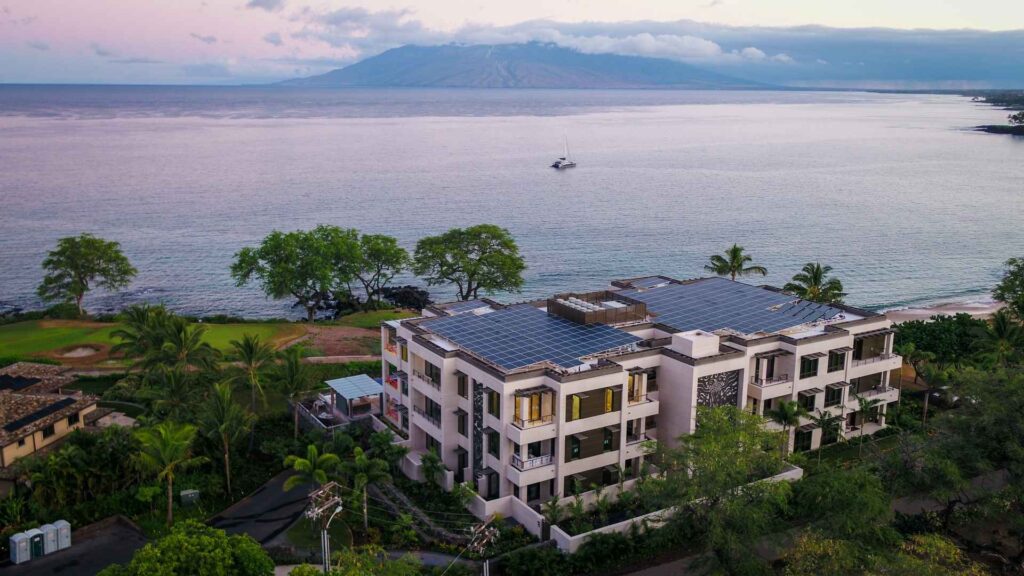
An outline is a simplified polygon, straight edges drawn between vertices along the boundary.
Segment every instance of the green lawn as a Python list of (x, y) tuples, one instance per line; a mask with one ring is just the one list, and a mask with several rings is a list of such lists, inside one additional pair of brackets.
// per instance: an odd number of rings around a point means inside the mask
[[(117, 324), (57, 320), (53, 321), (28, 321), (0, 326), (0, 356), (23, 356), (46, 353), (71, 346), (92, 344), (105, 345), (115, 344), (116, 340), (111, 337), (111, 332), (117, 328)], [(263, 339), (277, 343), (286, 341), (304, 334), (305, 326), (293, 323), (241, 323), (237, 324), (206, 324), (204, 340), (224, 352), (230, 349), (230, 341), (239, 339), (246, 333), (258, 335)]]
[(378, 329), (382, 321), (409, 318), (416, 316), (413, 312), (402, 310), (397, 311), (388, 309), (364, 312), (359, 312), (344, 316), (335, 321), (327, 322), (331, 325), (348, 326), (371, 329)]

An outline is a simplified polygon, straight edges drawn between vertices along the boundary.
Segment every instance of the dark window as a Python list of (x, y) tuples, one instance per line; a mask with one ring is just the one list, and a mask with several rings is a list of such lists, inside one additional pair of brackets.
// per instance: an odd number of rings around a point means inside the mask
[(818, 358), (811, 358), (803, 355), (800, 362), (800, 378), (807, 378), (816, 376), (818, 372)]
[(467, 414), (463, 412), (459, 412), (457, 416), (457, 429), (459, 434), (467, 438)]
[(401, 391), (403, 395), (409, 395), (409, 389), (408, 380), (404, 378), (401, 382)]
[(401, 418), (401, 427), (406, 430), (409, 428), (408, 415), (407, 413), (402, 413)]
[(26, 439), (24, 438), (22, 438), (18, 440), (18, 447), (24, 447), (26, 443)]
[(55, 434), (54, 425), (50, 425), (45, 427), (42, 431), (43, 438), (49, 438)]
[(67, 416), (67, 422), (68, 426), (72, 426), (77, 425), (80, 421), (80, 413), (75, 413)]
[(541, 441), (529, 443), (527, 447), (528, 458), (533, 458), (541, 456)]
[(830, 373), (842, 370), (845, 366), (845, 359), (846, 355), (845, 352), (840, 352), (830, 351), (828, 358), (828, 366), (827, 371)]
[(429, 435), (425, 435), (425, 446), (428, 451), (432, 451), (440, 455), (441, 446), (440, 442), (436, 440), (436, 439)]
[(575, 436), (570, 436), (570, 460), (574, 460), (579, 458), (581, 450), (581, 445), (580, 441), (578, 437), (574, 435)]
[(647, 374), (647, 392), (653, 392), (658, 390), (658, 373), (657, 369), (651, 369)]
[(657, 426), (657, 416), (649, 416), (645, 418), (645, 429), (648, 430), (655, 429)]
[(488, 453), (495, 457), (500, 458), (500, 435), (496, 432), (488, 434)]
[(497, 418), (500, 418), (501, 414), (501, 396), (498, 392), (492, 391), (488, 391), (488, 413)]
[(441, 373), (440, 369), (436, 366), (429, 362), (424, 362), (424, 373), (427, 377), (430, 380), (436, 384), (440, 384), (441, 380)]
[(468, 451), (458, 451), (458, 466), (460, 475), (462, 470), (468, 466)]
[(499, 478), (497, 474), (488, 474), (488, 498), (496, 498), (499, 494)]
[(813, 411), (815, 407), (815, 401), (816, 395), (810, 394), (800, 394), (799, 397), (799, 402), (801, 406), (809, 412)]
[(606, 428), (603, 431), (603, 439), (602, 448), (605, 452), (613, 450), (613, 444), (614, 434), (610, 429)]
[(838, 427), (822, 431), (822, 437), (821, 444), (822, 446), (836, 443), (838, 441), (839, 433)]
[(763, 408), (762, 413), (766, 414), (772, 409), (773, 403), (774, 398), (763, 399)]
[(839, 387), (827, 387), (825, 393), (825, 401), (824, 406), (827, 407), (838, 405), (842, 402), (843, 388)]
[(468, 398), (468, 379), (466, 375), (461, 373), (457, 375), (457, 385), (458, 395), (464, 398)]
[(795, 435), (794, 446), (794, 452), (803, 452), (811, 449), (812, 435), (812, 431), (797, 431)]
[(527, 500), (529, 501), (540, 500), (540, 483), (535, 483), (527, 486)]

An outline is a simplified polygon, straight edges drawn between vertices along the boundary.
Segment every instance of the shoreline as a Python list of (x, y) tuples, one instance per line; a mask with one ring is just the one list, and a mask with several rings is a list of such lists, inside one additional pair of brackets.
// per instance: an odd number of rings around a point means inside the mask
[(1005, 306), (1002, 302), (977, 302), (973, 303), (957, 302), (952, 302), (928, 306), (912, 307), (903, 309), (886, 311), (882, 312), (888, 319), (897, 324), (917, 320), (926, 320), (935, 315), (954, 315), (962, 313), (968, 314), (975, 318), (989, 318), (997, 311)]

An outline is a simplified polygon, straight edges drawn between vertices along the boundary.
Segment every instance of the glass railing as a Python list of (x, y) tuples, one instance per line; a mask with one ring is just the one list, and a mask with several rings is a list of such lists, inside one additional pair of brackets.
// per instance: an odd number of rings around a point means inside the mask
[(531, 419), (513, 418), (513, 424), (518, 427), (524, 429), (552, 423), (553, 421), (553, 415), (543, 415), (539, 417)]
[(553, 454), (542, 455), (525, 459), (514, 453), (511, 458), (512, 465), (519, 470), (527, 470), (543, 466), (549, 465), (553, 463)]

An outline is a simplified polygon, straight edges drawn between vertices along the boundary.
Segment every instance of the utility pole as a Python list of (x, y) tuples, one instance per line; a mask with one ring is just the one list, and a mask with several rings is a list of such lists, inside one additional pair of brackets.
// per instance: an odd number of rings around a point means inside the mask
[(328, 532), (332, 519), (343, 510), (340, 492), (341, 486), (332, 481), (312, 491), (309, 495), (309, 503), (304, 514), (315, 524), (319, 524), (321, 532), (321, 550), (323, 558), (322, 567), (325, 575), (330, 571), (330, 540)]
[[(493, 516), (485, 522), (474, 527), (471, 532), (471, 537), (470, 541), (449, 564), (441, 574), (443, 576), (461, 557), (468, 549), (478, 553), (483, 552), (490, 543), (494, 541), (498, 534), (498, 530), (489, 524), (494, 520)], [(489, 571), (489, 562), (484, 565), (486, 575)]]

